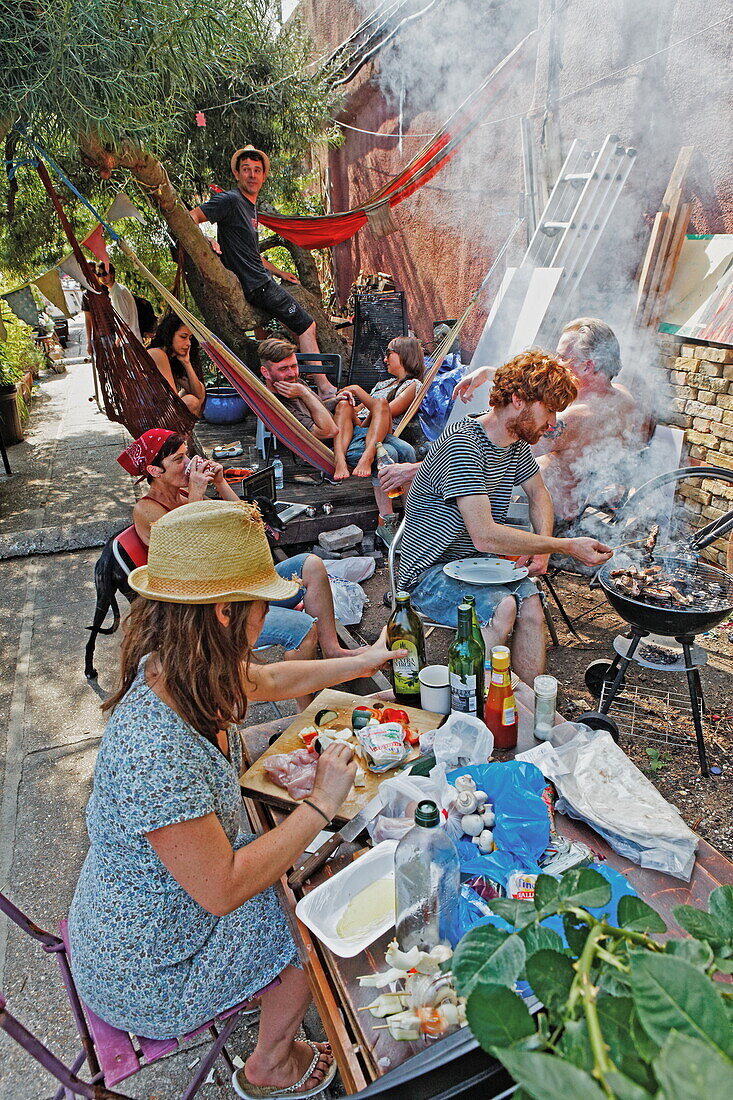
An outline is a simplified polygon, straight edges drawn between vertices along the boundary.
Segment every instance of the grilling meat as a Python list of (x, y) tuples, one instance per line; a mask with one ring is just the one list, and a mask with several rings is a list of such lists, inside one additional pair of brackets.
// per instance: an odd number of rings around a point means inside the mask
[(654, 553), (660, 531), (660, 524), (653, 524), (651, 528), (648, 536), (644, 543), (644, 550), (647, 556), (651, 559)]

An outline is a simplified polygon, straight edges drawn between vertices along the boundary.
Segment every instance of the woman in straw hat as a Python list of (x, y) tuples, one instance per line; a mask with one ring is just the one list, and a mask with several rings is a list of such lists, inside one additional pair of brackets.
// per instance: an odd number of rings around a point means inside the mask
[(200, 501), (171, 510), (152, 526), (148, 563), (130, 573), (130, 586), (142, 597), (132, 605), (122, 649), (120, 689), (104, 704), (112, 713), (101, 744), (86, 818), (91, 844), (72, 903), (69, 927), (75, 977), (83, 998), (100, 1017), (116, 1027), (154, 1038), (179, 1037), (262, 990), (259, 1034), (255, 1050), (235, 1077), (235, 1089), (242, 1097), (312, 1096), (324, 1089), (336, 1071), (328, 1045), (294, 1041), (310, 997), (289, 929), (272, 886), (335, 814), (351, 788), (356, 768), (350, 746), (333, 743), (321, 756), (312, 793), (274, 830), (259, 838), (239, 830), (241, 745), (233, 724), (244, 720), (248, 700), (277, 700), (368, 674), (403, 651), (389, 653), (383, 640), (346, 658), (259, 665), (251, 657), (270, 600), (292, 596), (299, 584), (276, 575), (261, 520), (254, 507), (222, 501)]

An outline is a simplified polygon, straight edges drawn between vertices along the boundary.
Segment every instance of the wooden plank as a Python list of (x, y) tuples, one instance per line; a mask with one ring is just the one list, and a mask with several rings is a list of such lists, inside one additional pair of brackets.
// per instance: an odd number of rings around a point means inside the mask
[(640, 272), (635, 317), (636, 323), (642, 325), (647, 324), (654, 309), (653, 301), (663, 277), (668, 253), (673, 240), (676, 236), (674, 223), (682, 201), (682, 192), (695, 150), (694, 146), (681, 148), (664, 194), (660, 211), (656, 214), (646, 255)]
[[(295, 717), (285, 731), (272, 746), (268, 747), (240, 779), (240, 784), (244, 793), (285, 809), (290, 809), (299, 804), (285, 790), (272, 782), (264, 771), (264, 761), (272, 755), (291, 752), (304, 746), (298, 735), (305, 727), (314, 724), (315, 715), (319, 710), (328, 708), (336, 711), (338, 718), (331, 724), (337, 729), (350, 727), (352, 709), (364, 703), (369, 704), (369, 698), (332, 689), (326, 689), (317, 696), (305, 711)], [(345, 822), (357, 814), (377, 792), (382, 780), (388, 777), (392, 772), (377, 774), (365, 770), (365, 785), (360, 788), (354, 788), (343, 804), (335, 820)], [(438, 727), (444, 720), (445, 716), (404, 705), (403, 709), (410, 715), (412, 725), (422, 733)], [(419, 750), (414, 747), (406, 758), (407, 762), (419, 756)]]
[(673, 280), (677, 264), (685, 239), (691, 217), (692, 209), (692, 203), (685, 203), (680, 208), (679, 214), (676, 219), (662, 276), (649, 313), (649, 322), (650, 327), (656, 327), (664, 310)]
[(642, 314), (641, 321), (642, 326), (648, 325), (664, 270), (682, 198), (682, 193), (678, 192), (666, 215), (661, 237), (661, 241), (651, 278)]
[(661, 245), (663, 232), (667, 217), (666, 212), (659, 211), (655, 216), (648, 246), (639, 276), (639, 286), (637, 294), (636, 311), (636, 322), (640, 323), (651, 281)]
[(683, 189), (688, 171), (691, 165), (695, 150), (695, 146), (689, 146), (687, 147), (681, 147), (667, 187), (663, 197), (663, 206), (669, 207), (674, 200), (676, 193)]

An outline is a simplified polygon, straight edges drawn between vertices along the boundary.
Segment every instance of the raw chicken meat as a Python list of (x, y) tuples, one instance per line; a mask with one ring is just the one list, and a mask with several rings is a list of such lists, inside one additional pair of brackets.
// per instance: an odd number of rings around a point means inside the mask
[(299, 799), (305, 797), (312, 792), (314, 786), (318, 754), (304, 747), (290, 753), (278, 754), (268, 757), (264, 763), (264, 770), (273, 782), (287, 790), (292, 799)]

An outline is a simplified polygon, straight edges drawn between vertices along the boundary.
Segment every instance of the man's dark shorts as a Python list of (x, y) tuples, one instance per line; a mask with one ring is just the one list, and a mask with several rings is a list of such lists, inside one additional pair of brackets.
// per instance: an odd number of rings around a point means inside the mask
[(268, 280), (264, 285), (246, 294), (247, 300), (253, 305), (279, 320), (289, 329), (299, 336), (303, 334), (313, 323), (313, 319), (283, 287), (272, 280)]

